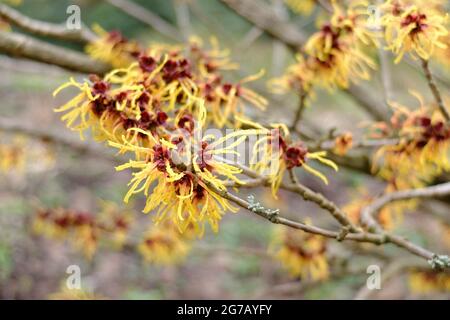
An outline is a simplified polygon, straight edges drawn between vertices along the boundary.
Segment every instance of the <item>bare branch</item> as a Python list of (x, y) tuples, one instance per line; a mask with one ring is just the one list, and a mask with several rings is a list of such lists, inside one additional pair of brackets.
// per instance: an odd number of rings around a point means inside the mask
[(440, 197), (450, 195), (450, 182), (447, 183), (445, 183), (433, 186), (423, 188), (406, 190), (390, 193), (384, 195), (373, 202), (368, 206), (362, 209), (361, 214), (361, 221), (363, 225), (367, 226), (370, 230), (374, 230), (379, 231), (382, 229), (376, 221), (376, 216), (379, 211), (386, 205), (390, 203), (395, 201), (412, 199), (421, 198), (427, 198)]
[(33, 19), (20, 13), (20, 12), (4, 4), (0, 4), (0, 18), (8, 22), (17, 26), (26, 31), (34, 34), (63, 40), (74, 41), (84, 43), (88, 43), (96, 40), (97, 36), (88, 29), (84, 27), (78, 30), (68, 30), (65, 24), (55, 24)]
[(450, 122), (450, 113), (446, 108), (443, 102), (439, 89), (438, 89), (430, 70), (428, 60), (422, 59), (421, 59), (423, 71), (424, 71), (428, 84), (430, 88), (438, 106), (442, 114), (448, 122), (449, 120)]
[[(225, 190), (219, 189), (210, 183), (204, 181), (212, 191), (245, 209), (246, 209), (275, 224), (282, 224), (308, 233), (320, 235), (329, 238), (339, 239), (341, 233), (333, 231), (295, 221), (283, 217), (276, 213), (263, 210), (252, 210), (252, 203), (251, 203)], [(379, 245), (389, 243), (391, 243), (411, 253), (429, 261), (430, 261), (439, 256), (432, 252), (408, 241), (401, 237), (385, 233), (381, 234), (371, 233), (360, 231), (356, 233), (350, 233), (342, 240), (346, 240), (371, 243)]]
[(267, 4), (250, 0), (243, 1), (239, 0), (220, 0), (237, 13), (261, 29), (262, 29), (277, 39), (283, 42), (290, 47), (294, 49), (299, 49), (306, 40), (305, 35), (298, 30), (294, 25), (285, 22), (280, 19)]
[[(322, 208), (326, 210), (343, 226), (348, 228), (351, 232), (356, 232), (360, 231), (348, 218), (346, 214), (336, 205), (331, 201), (326, 198), (321, 194), (313, 191), (299, 183), (299, 182), (293, 170), (289, 170), (289, 175), (293, 185), (290, 185), (290, 190), (295, 192), (302, 196), (306, 201), (312, 201), (318, 205)], [(283, 188), (287, 188), (286, 184)]]
[(308, 95), (302, 88), (300, 95), (299, 93), (299, 104), (297, 110), (295, 114), (294, 119), (290, 128), (293, 132), (296, 129), (298, 124), (302, 118), (303, 112), (305, 108), (306, 103), (306, 99)]
[[(323, 209), (327, 211), (344, 227), (348, 227), (350, 231), (355, 232), (361, 231), (356, 226), (351, 223), (347, 216), (338, 206), (328, 199), (323, 196), (322, 194), (318, 193), (299, 183), (293, 171), (289, 169), (289, 175), (292, 182), (291, 184), (282, 182), (280, 186), (282, 189), (296, 193), (301, 196), (304, 200), (313, 202)], [(263, 177), (257, 172), (239, 163), (230, 163), (243, 171), (242, 173), (254, 179), (250, 180), (251, 186), (259, 185), (268, 186), (271, 185), (267, 177)], [(240, 187), (247, 187), (247, 185), (243, 185)]]
[(25, 35), (9, 32), (4, 32), (0, 31), (0, 52), (15, 56), (22, 57), (62, 67), (69, 70), (87, 73), (103, 74), (110, 70), (110, 66), (102, 62), (97, 61), (81, 53), (44, 42)]
[[(340, 210), (338, 206), (331, 201), (327, 199), (321, 194), (315, 192), (300, 184), (290, 170), (290, 176), (293, 183), (289, 184), (281, 183), (280, 188), (297, 193), (305, 200), (314, 202), (324, 209), (330, 212), (332, 215), (343, 227), (339, 232), (332, 231), (308, 225), (281, 217), (281, 216), (272, 212), (266, 212), (263, 210), (251, 210), (251, 203), (242, 199), (237, 196), (230, 193), (226, 190), (221, 190), (210, 184), (207, 185), (212, 190), (224, 198), (229, 200), (248, 210), (249, 210), (274, 223), (282, 224), (311, 233), (321, 235), (325, 237), (336, 239), (340, 241), (347, 240), (362, 242), (370, 242), (376, 244), (380, 244), (391, 243), (413, 254), (423, 258), (429, 262), (436, 258), (441, 258), (438, 255), (413, 243), (402, 237), (388, 233), (378, 228), (370, 231), (375, 233), (367, 233), (356, 227), (349, 221), (345, 213)], [(239, 164), (233, 164), (242, 169), (244, 174), (254, 179), (250, 181), (258, 185), (269, 186), (269, 181), (251, 169)], [(342, 231), (348, 231), (352, 231), (343, 235)], [(262, 182), (257, 180), (258, 178), (263, 180)]]

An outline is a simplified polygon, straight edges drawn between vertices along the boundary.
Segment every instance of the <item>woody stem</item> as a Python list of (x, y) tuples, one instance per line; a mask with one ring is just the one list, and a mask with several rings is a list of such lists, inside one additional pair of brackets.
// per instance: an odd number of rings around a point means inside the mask
[(429, 86), (436, 101), (441, 112), (447, 121), (450, 121), (450, 114), (448, 110), (446, 108), (444, 104), (439, 90), (435, 82), (432, 74), (429, 67), (429, 63), (428, 60), (422, 59), (421, 60), (423, 69)]
[(291, 130), (294, 131), (295, 131), (296, 128), (302, 117), (303, 112), (305, 107), (305, 103), (307, 95), (306, 91), (302, 89), (301, 90), (299, 97), (300, 99), (299, 101), (299, 105), (294, 118), (293, 122), (291, 126)]

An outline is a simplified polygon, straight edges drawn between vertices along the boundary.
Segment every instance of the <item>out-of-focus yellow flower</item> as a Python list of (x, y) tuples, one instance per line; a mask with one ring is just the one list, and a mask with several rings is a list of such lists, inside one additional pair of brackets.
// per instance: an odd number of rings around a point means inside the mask
[(55, 160), (53, 150), (46, 142), (34, 140), (31, 140), (21, 135), (17, 135), (1, 134), (0, 139), (0, 173), (8, 175), (16, 175), (21, 176), (29, 172), (44, 171), (53, 167)]
[(409, 277), (408, 281), (410, 289), (413, 293), (426, 295), (427, 294), (439, 292), (450, 292), (450, 274), (443, 272), (437, 272), (432, 270), (430, 271), (412, 271), (409, 273)]
[(299, 277), (303, 280), (309, 280), (318, 281), (327, 279), (329, 275), (329, 269), (326, 254), (326, 241), (323, 237), (316, 235), (304, 233), (303, 231), (291, 229), (280, 226), (276, 228), (270, 249), (270, 251), (277, 260), (281, 262), (284, 268), (294, 277)]
[(112, 243), (115, 247), (120, 249), (126, 240), (132, 221), (131, 213), (125, 209), (121, 209), (116, 205), (111, 202), (103, 202), (100, 212), (97, 214), (61, 208), (51, 209), (42, 209), (37, 211), (33, 219), (32, 228), (35, 233), (51, 239), (63, 241), (66, 240), (78, 251), (82, 252), (90, 260), (97, 250), (100, 240), (107, 240)]
[(381, 123), (376, 124), (373, 128), (378, 131), (378, 137), (382, 136), (392, 138), (399, 138), (398, 143), (390, 145), (383, 146), (376, 151), (374, 158), (374, 170), (381, 168), (379, 173), (385, 177), (388, 181), (403, 179), (409, 182), (409, 187), (419, 187), (422, 181), (427, 181), (440, 174), (444, 171), (450, 170), (450, 161), (448, 155), (450, 148), (450, 127), (437, 108), (427, 106), (419, 94), (411, 92), (420, 102), (420, 108), (414, 111), (396, 103), (391, 103), (395, 111), (390, 123), (391, 124)]
[(58, 209), (38, 210), (33, 222), (33, 229), (35, 233), (57, 240), (64, 240), (68, 239), (75, 249), (83, 252), (87, 259), (91, 259), (97, 248), (99, 231), (95, 224), (93, 216), (86, 212), (78, 212), (60, 208)]
[(96, 216), (96, 223), (100, 226), (101, 230), (107, 232), (111, 239), (112, 243), (116, 249), (121, 249), (125, 243), (128, 238), (129, 233), (131, 227), (135, 220), (132, 210), (128, 208), (124, 208), (118, 205), (116, 202), (103, 200), (99, 200), (99, 212)]
[[(377, 220), (383, 228), (387, 230), (391, 230), (402, 222), (403, 216), (403, 211), (398, 209), (398, 204), (396, 203), (384, 207), (380, 210), (377, 216)], [(373, 201), (372, 197), (368, 196), (367, 191), (362, 191), (358, 199), (353, 200), (344, 206), (343, 205), (342, 209), (347, 215), (351, 222), (357, 225), (360, 224), (360, 220), (361, 210), (365, 207), (369, 205)]]
[(333, 1), (334, 12), (330, 22), (325, 23), (318, 32), (314, 33), (308, 40), (304, 48), (309, 57), (307, 60), (308, 68), (314, 72), (315, 84), (322, 86), (330, 90), (337, 86), (343, 88), (347, 88), (350, 81), (356, 82), (359, 79), (367, 80), (370, 79), (370, 69), (375, 69), (376, 65), (368, 55), (363, 51), (363, 45), (367, 45), (374, 44), (374, 35), (366, 29), (364, 24), (366, 19), (361, 12), (356, 6), (352, 6), (345, 12)]
[(0, 172), (6, 173), (12, 170), (23, 172), (25, 168), (26, 164), (27, 155), (26, 140), (22, 137), (17, 136), (10, 142), (4, 142), (0, 143)]
[(183, 261), (191, 250), (191, 242), (182, 236), (176, 226), (175, 226), (170, 222), (166, 222), (155, 226), (151, 226), (138, 246), (139, 253), (143, 256), (144, 260), (148, 263), (160, 265), (169, 265), (179, 263)]
[[(442, 173), (450, 170), (450, 162), (448, 154), (450, 150), (450, 127), (436, 107), (427, 106), (419, 94), (411, 92), (420, 102), (420, 108), (413, 111), (397, 103), (392, 103), (394, 112), (389, 123), (381, 122), (372, 126), (371, 138), (385, 138), (397, 140), (397, 143), (382, 145), (374, 154), (372, 171), (385, 180), (387, 184), (385, 191), (387, 193), (423, 187), (429, 183), (437, 176)], [(388, 208), (394, 213), (399, 213), (413, 209), (417, 206), (418, 200), (411, 200), (399, 201), (389, 205)]]
[(345, 132), (335, 138), (335, 142), (333, 150), (334, 153), (341, 156), (346, 154), (352, 147), (353, 143), (353, 137), (351, 133), (349, 132)]
[(305, 15), (310, 15), (314, 9), (316, 5), (317, 0), (284, 0), (285, 4), (294, 12), (298, 14)]
[(381, 20), (382, 24), (385, 28), (385, 37), (388, 47), (396, 56), (395, 63), (400, 62), (405, 53), (410, 53), (413, 57), (418, 56), (423, 59), (428, 60), (433, 54), (436, 48), (446, 49), (446, 46), (442, 39), (448, 35), (447, 25), (448, 19), (448, 14), (442, 14), (433, 9), (428, 8), (427, 6), (406, 5), (399, 1), (388, 1), (385, 12)]
[(376, 69), (375, 63), (354, 43), (350, 44), (340, 40), (341, 36), (333, 31), (329, 26), (324, 26), (321, 31), (315, 34), (308, 40), (305, 49), (310, 56), (307, 62), (309, 67), (315, 73), (314, 83), (331, 91), (334, 87), (347, 88), (350, 81), (356, 82), (359, 79), (366, 80), (370, 79), (370, 69)]

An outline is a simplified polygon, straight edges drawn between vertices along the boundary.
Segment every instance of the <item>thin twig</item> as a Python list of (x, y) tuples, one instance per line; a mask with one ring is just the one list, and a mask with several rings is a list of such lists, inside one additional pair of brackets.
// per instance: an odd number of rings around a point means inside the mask
[[(399, 141), (399, 139), (391, 138), (393, 139), (371, 139), (356, 141), (352, 143), (352, 149), (371, 148), (376, 148), (391, 145), (396, 145)], [(334, 149), (335, 145), (335, 139), (323, 141), (319, 144), (308, 149), (315, 150), (330, 150)]]
[[(440, 257), (434, 253), (415, 244), (402, 237), (388, 233), (378, 228), (370, 233), (364, 232), (353, 225), (348, 219), (345, 213), (340, 210), (339, 207), (319, 193), (317, 193), (300, 184), (291, 170), (290, 172), (293, 183), (289, 184), (281, 183), (280, 188), (297, 193), (304, 199), (314, 202), (324, 209), (330, 212), (335, 219), (345, 228), (347, 228), (353, 233), (348, 233), (343, 236), (342, 231), (336, 232), (304, 224), (284, 218), (283, 217), (262, 211), (252, 211), (260, 216), (274, 223), (282, 224), (311, 233), (340, 240), (350, 240), (364, 242), (369, 242), (377, 244), (391, 243), (429, 261)], [(231, 201), (246, 209), (250, 208), (251, 204), (226, 190), (221, 190), (210, 184), (207, 184), (211, 189), (222, 197)], [(242, 169), (244, 174), (256, 179), (261, 177), (258, 173), (243, 165), (237, 164), (235, 165)], [(265, 186), (269, 185), (267, 178), (263, 185)]]
[(306, 91), (302, 89), (299, 95), (299, 104), (296, 112), (290, 129), (294, 132), (297, 127), (298, 123), (301, 121), (304, 109), (305, 109), (307, 95), (308, 95)]
[[(347, 227), (350, 232), (356, 232), (360, 231), (348, 218), (346, 214), (336, 205), (331, 201), (326, 198), (321, 194), (313, 191), (301, 184), (299, 182), (293, 170), (289, 170), (289, 175), (293, 185), (290, 186), (291, 190), (301, 195), (304, 200), (308, 201), (312, 201), (330, 213), (343, 227)], [(339, 238), (341, 238), (343, 234), (339, 234)], [(284, 185), (284, 188), (287, 188), (287, 185)]]
[(386, 205), (390, 203), (395, 201), (412, 199), (423, 198), (427, 198), (440, 197), (445, 196), (450, 194), (450, 182), (428, 187), (416, 189), (404, 190), (386, 194), (377, 199), (368, 206), (362, 209), (361, 214), (361, 223), (369, 228), (369, 230), (380, 230), (380, 227), (376, 220), (377, 213)]
[[(283, 217), (278, 213), (274, 214), (273, 210), (269, 212), (266, 210), (252, 210), (252, 203), (249, 202), (225, 190), (218, 189), (218, 188), (209, 182), (203, 181), (215, 193), (247, 210), (248, 210), (273, 223), (285, 225), (308, 233), (320, 235), (329, 238), (337, 239), (340, 235), (340, 232), (333, 231), (295, 221)], [(384, 233), (384, 234), (367, 233), (367, 232), (360, 231), (356, 233), (349, 233), (343, 240), (372, 243), (379, 245), (388, 243), (392, 243), (398, 247), (408, 251), (413, 254), (429, 261), (438, 256), (434, 253), (415, 244), (401, 237)]]
[(448, 110), (446, 108), (444, 104), (439, 90), (437, 87), (429, 67), (429, 61), (425, 59), (421, 59), (423, 71), (424, 71), (428, 84), (436, 101), (439, 108), (442, 114), (448, 122), (449, 120), (450, 122), (450, 114)]
[(26, 31), (34, 34), (46, 37), (50, 37), (62, 40), (74, 41), (84, 43), (88, 43), (96, 40), (97, 36), (84, 26), (80, 29), (68, 29), (65, 23), (63, 24), (59, 24), (49, 23), (44, 21), (36, 20), (22, 14), (18, 11), (4, 4), (0, 4), (0, 18), (12, 24), (13, 24)]

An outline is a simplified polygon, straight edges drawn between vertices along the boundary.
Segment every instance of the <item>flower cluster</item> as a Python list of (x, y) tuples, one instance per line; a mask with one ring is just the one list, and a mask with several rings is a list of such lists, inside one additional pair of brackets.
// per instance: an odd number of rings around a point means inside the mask
[(13, 173), (23, 174), (29, 172), (46, 170), (54, 166), (54, 156), (52, 151), (47, 144), (34, 141), (30, 141), (22, 135), (18, 135), (10, 136), (3, 133), (0, 138), (0, 173), (6, 174)]
[[(382, 138), (392, 139), (395, 143), (383, 145), (374, 153), (372, 170), (387, 182), (386, 193), (409, 189), (424, 187), (441, 173), (450, 171), (450, 162), (448, 156), (450, 148), (450, 126), (436, 106), (425, 104), (424, 99), (417, 93), (411, 92), (420, 102), (420, 107), (414, 111), (396, 103), (392, 103), (394, 111), (389, 123), (381, 122), (374, 124), (371, 129), (370, 137), (375, 139)], [(397, 201), (384, 209), (396, 214), (400, 214), (406, 210), (414, 209), (417, 205), (417, 200), (412, 200)]]
[[(192, 246), (191, 242), (195, 234), (193, 229), (189, 229), (181, 235), (176, 226), (170, 222), (165, 222), (151, 227), (145, 234), (142, 240), (138, 246), (138, 250), (146, 262), (149, 263), (160, 265), (176, 264), (184, 260), (184, 259), (190, 251)], [(195, 228), (195, 226), (191, 224), (191, 228)]]
[(382, 122), (374, 125), (371, 137), (378, 138), (394, 138), (399, 139), (397, 143), (380, 147), (374, 156), (374, 167), (382, 177), (396, 185), (395, 189), (419, 187), (444, 171), (450, 170), (448, 155), (450, 144), (450, 126), (434, 105), (427, 105), (419, 94), (413, 92), (414, 96), (420, 101), (420, 108), (413, 111), (397, 103), (393, 103), (394, 113), (389, 123)]
[(36, 212), (33, 222), (33, 229), (35, 233), (52, 239), (61, 240), (68, 240), (71, 245), (77, 250), (81, 251), (89, 260), (95, 254), (100, 240), (106, 238), (117, 248), (121, 248), (127, 238), (128, 233), (132, 222), (132, 217), (131, 212), (118, 208), (115, 204), (103, 201), (101, 211), (97, 214), (61, 208), (53, 209), (42, 209)]
[[(309, 152), (301, 141), (293, 141), (286, 126), (275, 124), (270, 129), (244, 118), (244, 106), (250, 104), (263, 110), (267, 101), (244, 85), (260, 77), (262, 73), (244, 78), (235, 83), (224, 81), (223, 72), (238, 67), (230, 60), (228, 51), (222, 49), (214, 38), (207, 47), (199, 38), (191, 38), (186, 47), (154, 44), (147, 49), (125, 39), (117, 32), (107, 33), (97, 29), (100, 36), (98, 40), (87, 47), (87, 52), (95, 58), (112, 64), (117, 68), (103, 76), (91, 75), (88, 80), (78, 82), (72, 79), (55, 90), (54, 96), (67, 87), (75, 87), (79, 91), (77, 95), (55, 111), (63, 113), (61, 118), (70, 129), (79, 132), (81, 139), (87, 132), (97, 141), (102, 142), (117, 150), (119, 154), (128, 156), (129, 161), (115, 168), (119, 170), (133, 170), (128, 191), (123, 199), (127, 203), (134, 195), (143, 194), (146, 199), (143, 213), (154, 213), (155, 225), (150, 228), (139, 245), (138, 250), (148, 262), (165, 264), (179, 261), (189, 252), (191, 237), (203, 235), (206, 224), (214, 231), (218, 231), (220, 219), (227, 212), (236, 212), (237, 208), (219, 194), (226, 191), (229, 186), (246, 184), (239, 178), (242, 170), (236, 162), (228, 160), (230, 156), (236, 157), (241, 154), (235, 149), (251, 138), (256, 139), (253, 149), (253, 169), (268, 176), (275, 197), (286, 170), (300, 167), (317, 176), (327, 183), (326, 177), (310, 165), (310, 160), (316, 160), (337, 170), (337, 166), (325, 157), (325, 152)], [(233, 127), (233, 131), (226, 135), (206, 134), (210, 125), (220, 128)], [(244, 125), (250, 129), (240, 129)], [(92, 233), (99, 232), (94, 228)]]
[(332, 90), (337, 87), (346, 89), (351, 81), (355, 82), (360, 79), (366, 80), (370, 79), (370, 69), (375, 69), (376, 65), (371, 58), (367, 55), (365, 47), (375, 44), (375, 34), (366, 27), (367, 6), (362, 6), (363, 3), (353, 4), (345, 11), (333, 1), (333, 14), (329, 21), (322, 24), (319, 30), (310, 37), (303, 49), (305, 56), (298, 55), (296, 63), (288, 68), (285, 74), (280, 78), (273, 80), (269, 83), (275, 93), (284, 93), (288, 91), (298, 92), (300, 88), (304, 92), (309, 92), (313, 86), (317, 86)]
[[(204, 49), (201, 41), (196, 38), (191, 39), (186, 55), (180, 48), (157, 45), (138, 52), (138, 47), (122, 40), (121, 36), (111, 33), (92, 45), (99, 49), (116, 40), (110, 51), (135, 59), (127, 67), (116, 69), (103, 77), (90, 76), (89, 80), (79, 83), (72, 79), (54, 91), (55, 96), (64, 88), (72, 86), (78, 88), (81, 93), (55, 111), (64, 113), (62, 119), (70, 129), (80, 132), (81, 138), (88, 129), (97, 141), (106, 142), (121, 153), (130, 155), (133, 159), (116, 170), (135, 169), (125, 201), (129, 200), (132, 195), (143, 192), (147, 198), (144, 213), (157, 209), (157, 221), (171, 220), (182, 233), (191, 224), (198, 225), (198, 234), (202, 233), (205, 222), (209, 222), (214, 231), (218, 229), (218, 222), (226, 210), (237, 211), (228, 202), (212, 191), (210, 185), (215, 189), (225, 190), (221, 177), (234, 181), (239, 181), (236, 176), (241, 171), (233, 166), (222, 162), (219, 158), (234, 152), (233, 148), (245, 140), (247, 136), (256, 134), (258, 130), (238, 130), (227, 136), (218, 139), (202, 133), (212, 121), (218, 128), (229, 124), (236, 125), (235, 116), (242, 116), (244, 100), (263, 108), (266, 100), (243, 85), (260, 75), (245, 78), (235, 84), (223, 81), (220, 71), (232, 69), (236, 66), (229, 60), (227, 51), (220, 49), (216, 40), (211, 39), (211, 49)], [(96, 56), (92, 50), (87, 50)]]
[(248, 125), (253, 126), (265, 134), (253, 145), (253, 151), (252, 168), (268, 177), (272, 188), (272, 193), (275, 198), (286, 170), (290, 170), (298, 167), (318, 177), (326, 184), (328, 184), (328, 180), (325, 175), (316, 169), (309, 165), (310, 160), (317, 160), (318, 162), (330, 167), (337, 171), (338, 167), (334, 162), (326, 158), (326, 151), (309, 152), (307, 147), (301, 140), (293, 141), (288, 128), (283, 124), (273, 124), (271, 130), (249, 121), (243, 121)]
[[(247, 103), (263, 110), (267, 103), (265, 99), (250, 89), (246, 88), (245, 84), (261, 77), (263, 72), (245, 78), (235, 83), (226, 81), (222, 72), (237, 69), (238, 65), (229, 59), (229, 51), (220, 48), (217, 39), (211, 38), (208, 48), (199, 37), (192, 37), (186, 47), (155, 44), (147, 48), (142, 48), (135, 42), (131, 42), (126, 39), (118, 32), (105, 32), (100, 29), (97, 33), (101, 36), (97, 41), (88, 45), (86, 49), (89, 54), (95, 58), (112, 64), (117, 69), (114, 77), (105, 81), (110, 85), (123, 85), (122, 91), (141, 91), (135, 94), (146, 92), (153, 98), (150, 104), (159, 105), (164, 109), (166, 105), (172, 110), (175, 104), (186, 104), (186, 100), (181, 96), (188, 95), (193, 100), (197, 98), (202, 99), (208, 111), (209, 120), (213, 121), (216, 126), (234, 125), (233, 120), (234, 115), (243, 116), (244, 105)], [(125, 101), (117, 101), (122, 105), (131, 99), (123, 93), (120, 98)], [(121, 77), (122, 82), (116, 77), (123, 72), (127, 73), (127, 77)], [(127, 72), (122, 68), (128, 68)]]
[(423, 59), (428, 60), (433, 54), (436, 48), (446, 49), (446, 45), (442, 40), (448, 33), (447, 27), (448, 15), (443, 15), (432, 3), (427, 5), (419, 4), (421, 6), (398, 0), (390, 0), (384, 7), (385, 12), (381, 20), (382, 24), (385, 29), (385, 37), (388, 47), (397, 57), (395, 61), (396, 63), (400, 62), (405, 53), (410, 53), (413, 57), (417, 56)]
[(293, 277), (299, 277), (303, 280), (311, 280), (316, 281), (328, 279), (329, 274), (329, 269), (326, 254), (327, 247), (326, 241), (323, 237), (316, 235), (304, 233), (304, 231), (281, 228), (277, 228), (274, 234), (272, 245), (270, 250), (276, 259), (280, 261)]

